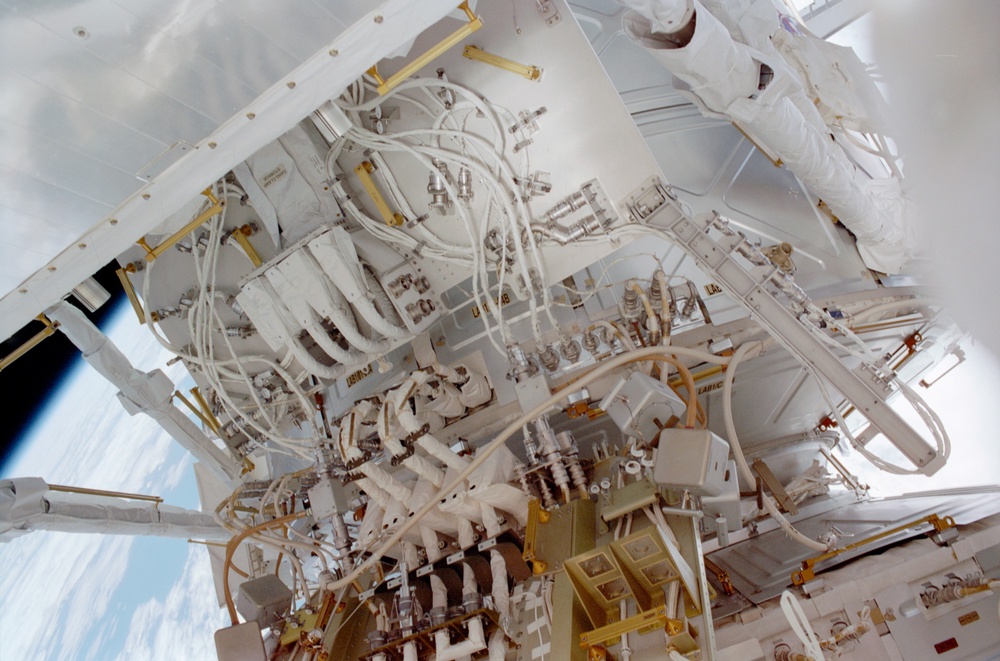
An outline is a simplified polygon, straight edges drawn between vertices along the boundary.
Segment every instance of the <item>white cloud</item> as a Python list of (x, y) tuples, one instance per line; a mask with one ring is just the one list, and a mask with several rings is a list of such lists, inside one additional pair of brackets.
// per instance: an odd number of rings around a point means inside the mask
[[(123, 587), (133, 538), (42, 531), (28, 534), (0, 547), (0, 659), (52, 659), (107, 658), (106, 644), (123, 626), (108, 610)], [(6, 467), (9, 477), (39, 476), (51, 483), (160, 495), (178, 484), (192, 464), (188, 454), (175, 466), (166, 463), (174, 442), (155, 422), (143, 415), (129, 417), (115, 397), (117, 390), (87, 365), (73, 372), (14, 462)], [(194, 563), (189, 555), (182, 582), (171, 591), (165, 606), (191, 618), (197, 628), (216, 619), (204, 613), (218, 613), (207, 555), (202, 564)], [(109, 335), (138, 368), (148, 370), (164, 365), (169, 356), (144, 329), (136, 328), (134, 320), (123, 314), (113, 322)], [(143, 622), (160, 636), (156, 643), (172, 650), (151, 601), (132, 618), (144, 617)], [(196, 645), (212, 645), (214, 625), (204, 634), (193, 635), (186, 623), (181, 636), (197, 652)], [(163, 652), (156, 659), (199, 659), (199, 654)], [(184, 370), (180, 365), (164, 369), (172, 379), (179, 379)], [(129, 641), (145, 641), (138, 629), (129, 630)], [(142, 595), (142, 583), (128, 589)], [(196, 608), (202, 591), (208, 596)], [(155, 658), (151, 655), (126, 658)]]
[(180, 482), (186, 473), (193, 470), (193, 463), (192, 456), (186, 452), (182, 458), (170, 471), (163, 481), (163, 488), (167, 491), (173, 490)]
[(114, 592), (124, 575), (132, 538), (45, 532), (19, 538), (0, 549), (0, 560), (5, 568), (0, 580), (0, 658), (20, 659), (37, 658), (75, 658), (84, 646), (90, 629), (106, 612)]
[(132, 617), (125, 646), (118, 659), (131, 661), (183, 659), (193, 661), (217, 658), (214, 645), (214, 632), (228, 624), (225, 612), (218, 608), (209, 558), (204, 548), (191, 545), (181, 579), (172, 588), (164, 600), (151, 599), (137, 608)]

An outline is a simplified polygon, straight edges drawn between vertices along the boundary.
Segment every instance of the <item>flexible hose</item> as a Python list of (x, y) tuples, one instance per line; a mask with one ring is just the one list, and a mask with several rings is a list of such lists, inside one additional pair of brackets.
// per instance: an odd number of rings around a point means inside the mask
[[(755, 342), (743, 344), (734, 354), (727, 368), (723, 388), (723, 409), (725, 424), (730, 445), (735, 460), (744, 478), (748, 484), (754, 484), (756, 480), (746, 460), (740, 444), (733, 420), (732, 407), (732, 387), (737, 365), (759, 344)], [(768, 494), (762, 494), (764, 507), (791, 539), (809, 548), (821, 552), (829, 550), (827, 546), (798, 532), (777, 508)]]
[(223, 582), (225, 602), (233, 625), (239, 624), (238, 616), (229, 586), (229, 572), (235, 551), (244, 540), (249, 536), (266, 529), (283, 525), (306, 516), (305, 510), (269, 521), (248, 528), (240, 532), (227, 543), (223, 572)]
[[(461, 486), (468, 477), (479, 468), (502, 446), (525, 425), (547, 411), (570, 394), (583, 388), (623, 366), (638, 362), (663, 360), (670, 357), (659, 347), (651, 347), (620, 355), (610, 359), (597, 366), (574, 383), (571, 388), (557, 392), (544, 400), (534, 408), (510, 424), (488, 444), (481, 448), (474, 459), (433, 497), (410, 517), (391, 535), (348, 575), (333, 584), (332, 589), (338, 589), (357, 579), (366, 571), (379, 562), (381, 557), (391, 550), (425, 515), (437, 507), (441, 499)], [(730, 358), (675, 346), (669, 350), (675, 354), (698, 358), (706, 362), (722, 365), (729, 364)], [(750, 351), (745, 352), (744, 358), (755, 348), (763, 347), (763, 343), (754, 343)]]

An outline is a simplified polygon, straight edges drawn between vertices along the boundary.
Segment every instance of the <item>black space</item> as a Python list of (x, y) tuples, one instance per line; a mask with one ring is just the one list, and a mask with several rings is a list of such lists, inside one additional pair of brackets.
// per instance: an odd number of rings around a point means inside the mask
[[(12, 456), (15, 446), (21, 435), (30, 427), (55, 388), (67, 374), (79, 352), (65, 336), (57, 332), (0, 373), (0, 396), (5, 414), (0, 437), (0, 470)], [(111, 299), (94, 313), (87, 316), (101, 328), (125, 297), (115, 272), (118, 267), (118, 263), (109, 263), (94, 276), (112, 295)], [(36, 320), (2, 343), (0, 347), (0, 356), (6, 356), (45, 326)], [(74, 297), (70, 296), (68, 300), (82, 309)]]

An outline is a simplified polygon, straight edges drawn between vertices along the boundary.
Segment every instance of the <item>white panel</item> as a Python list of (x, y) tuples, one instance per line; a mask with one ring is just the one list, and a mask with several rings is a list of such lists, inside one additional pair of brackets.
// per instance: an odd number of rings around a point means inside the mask
[[(147, 162), (150, 154), (158, 153), (168, 147), (167, 143), (122, 124), (111, 117), (75, 99), (53, 90), (15, 72), (0, 68), (0, 88), (17, 92), (0, 95), (0, 117), (25, 128), (40, 127), (49, 140), (70, 145), (75, 150), (98, 159), (113, 158), (126, 172), (135, 172)], [(108, 135), (114, 135), (113, 150), (107, 139)]]
[[(80, 217), (91, 217), (96, 219), (111, 210), (111, 206), (38, 179), (12, 168), (0, 167), (0, 180), (3, 184), (0, 188), (0, 206), (10, 209), (10, 217), (31, 218), (32, 222), (40, 223), (41, 227), (33, 227), (34, 231), (45, 234), (47, 229), (50, 233), (60, 236), (60, 243), (65, 241), (65, 233), (84, 230), (86, 226), (80, 227), (75, 221)], [(1, 251), (12, 238), (5, 232), (4, 241), (0, 243)]]
[[(0, 335), (5, 338), (183, 206), (209, 184), (327, 100), (380, 59), (455, 7), (447, 0), (409, 0), (275, 3), (265, 0), (223, 3), (146, 0), (35, 3), (24, 0), (0, 0), (0, 114), (31, 139), (0, 143), (0, 164), (69, 190), (114, 205), (115, 226), (81, 209), (72, 219), (73, 232), (64, 234), (61, 247), (33, 245), (55, 269), (40, 268), (30, 251), (13, 266), (0, 269)], [(307, 24), (320, 23), (326, 40), (305, 62), (239, 16), (249, 13), (259, 22), (272, 5), (283, 8), (282, 20), (318, 40), (321, 36)], [(148, 185), (149, 200), (135, 194), (142, 182), (129, 178), (181, 139), (195, 146)], [(52, 136), (48, 160), (31, 157), (38, 135)], [(358, 22), (349, 30), (341, 30), (323, 14)], [(174, 78), (161, 76), (168, 60), (180, 56)], [(56, 210), (33, 206), (34, 216), (55, 217)], [(93, 177), (103, 164), (122, 176)], [(23, 209), (7, 208), (5, 218), (24, 218)], [(133, 50), (115, 51), (113, 41), (135, 44)], [(87, 29), (86, 38), (77, 37), (69, 24)], [(385, 19), (377, 24), (367, 16), (377, 10)], [(75, 162), (67, 182), (63, 162)], [(282, 78), (294, 74), (295, 88), (287, 87)], [(341, 53), (336, 61), (327, 54), (332, 46)], [(86, 250), (64, 250), (83, 241)], [(2, 242), (11, 243), (11, 231), (5, 231)], [(213, 150), (205, 145), (210, 140), (219, 146)], [(107, 25), (97, 18), (114, 17)], [(256, 122), (245, 115), (252, 108)], [(144, 35), (130, 41), (128, 33)]]
[(179, 101), (158, 93), (156, 89), (89, 53), (82, 45), (87, 41), (78, 39), (71, 33), (64, 37), (23, 16), (6, 14), (0, 23), (0, 43), (17, 44), (30, 44), (30, 48), (5, 48), (2, 57), (5, 69), (14, 70), (57, 93), (73, 98), (147, 134), (163, 138), (169, 145), (180, 138), (193, 142), (215, 127), (210, 120)]
[[(674, 120), (662, 126), (655, 124), (643, 126), (643, 133), (668, 181), (678, 189), (697, 195), (707, 194), (723, 168), (732, 157), (743, 139), (736, 129), (725, 123), (709, 120), (698, 115), (682, 120)], [(678, 158), (678, 155), (685, 155), (698, 152), (701, 157), (696, 159)]]
[(832, 221), (814, 210), (812, 200), (803, 190), (795, 176), (787, 169), (775, 167), (768, 159), (757, 150), (753, 150), (723, 195), (728, 206), (753, 218), (771, 231), (777, 230), (799, 240), (793, 242), (800, 247), (813, 247), (826, 253), (837, 254), (837, 249), (833, 236)]
[(231, 1), (222, 3), (229, 15), (244, 22), (247, 26), (265, 35), (267, 39), (299, 60), (304, 60), (329, 41), (331, 35), (339, 33), (359, 16), (339, 21), (331, 13), (312, 3), (297, 0), (294, 12), (289, 12), (287, 3), (276, 2), (268, 3), (247, 3), (242, 0)]

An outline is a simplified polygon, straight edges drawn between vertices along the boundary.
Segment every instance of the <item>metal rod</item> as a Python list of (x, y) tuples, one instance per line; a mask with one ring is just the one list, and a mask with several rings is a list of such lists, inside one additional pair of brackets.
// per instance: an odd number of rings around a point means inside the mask
[(153, 496), (123, 492), (94, 489), (61, 485), (49, 484), (47, 488), (51, 491), (74, 493), (85, 495), (91, 495), (113, 497), (162, 503), (163, 499), (157, 496)]
[(57, 326), (50, 321), (45, 315), (38, 315), (37, 319), (47, 326), (17, 348), (12, 353), (0, 360), (0, 372), (14, 362), (55, 332)]
[(201, 540), (189, 539), (187, 541), (188, 543), (205, 545), (208, 546), (214, 546), (219, 547), (226, 548), (227, 544), (223, 542), (218, 542)]
[(221, 424), (211, 410), (207, 402), (197, 386), (190, 389), (190, 392), (200, 407), (208, 426), (218, 435), (221, 429)]
[(142, 304), (139, 300), (133, 285), (130, 280), (125, 269), (119, 268), (116, 273), (131, 304), (140, 324), (145, 324), (145, 316)]
[(151, 262), (161, 255), (178, 242), (216, 214), (221, 212), (226, 202), (218, 200), (209, 188), (202, 192), (213, 204), (206, 210), (184, 226), (179, 230), (154, 248), (149, 248), (144, 240), (137, 242), (147, 250), (146, 260)]
[(541, 71), (537, 66), (523, 64), (495, 54), (484, 51), (473, 45), (467, 45), (463, 52), (463, 56), (469, 59), (485, 63), (511, 72), (522, 76), (532, 81), (540, 79)]
[(404, 217), (398, 212), (393, 213), (378, 189), (371, 174), (375, 169), (373, 164), (369, 161), (364, 161), (354, 168), (354, 172), (359, 178), (363, 187), (369, 195), (386, 224), (391, 227), (397, 227), (402, 225), (405, 221)]
[(203, 423), (207, 428), (216, 431), (209, 419), (203, 414), (201, 410), (192, 404), (179, 390), (175, 390), (174, 396), (181, 400)]
[(457, 7), (464, 12), (470, 21), (466, 24), (413, 60), (398, 71), (387, 78), (383, 78), (378, 72), (375, 65), (368, 72), (379, 84), (377, 90), (379, 95), (384, 95), (405, 80), (443, 53), (482, 27), (482, 20), (474, 14), (469, 7), (468, 2), (463, 2)]

